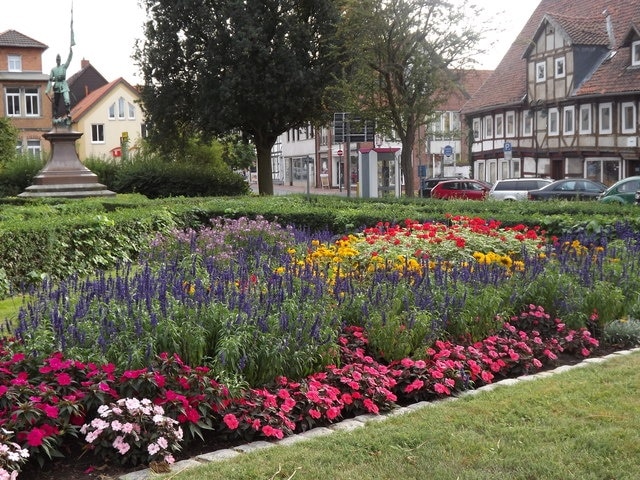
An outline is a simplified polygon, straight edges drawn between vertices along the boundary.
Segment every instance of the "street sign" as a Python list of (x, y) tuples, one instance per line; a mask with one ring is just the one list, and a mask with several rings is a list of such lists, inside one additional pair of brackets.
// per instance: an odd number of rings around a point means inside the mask
[(505, 142), (503, 148), (504, 154), (504, 158), (507, 160), (512, 160), (512, 144), (509, 142)]
[(446, 145), (443, 150), (444, 155), (448, 157), (452, 156), (453, 154), (453, 147), (450, 145)]
[(337, 151), (337, 155), (340, 157), (342, 157), (344, 152), (343, 153), (343, 149), (342, 151), (341, 149)]

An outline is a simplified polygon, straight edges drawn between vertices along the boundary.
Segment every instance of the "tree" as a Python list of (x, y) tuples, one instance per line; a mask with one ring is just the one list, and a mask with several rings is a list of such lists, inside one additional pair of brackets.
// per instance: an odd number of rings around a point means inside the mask
[(15, 156), (18, 137), (18, 130), (13, 125), (9, 119), (5, 117), (0, 117), (0, 166), (4, 165)]
[(473, 56), (480, 52), (475, 47), (483, 32), (469, 22), (475, 20), (465, 11), (480, 12), (475, 7), (443, 0), (344, 0), (344, 19), (338, 34), (347, 50), (346, 57), (350, 60), (345, 65), (341, 82), (335, 89), (334, 98), (340, 98), (343, 105), (367, 118), (376, 118), (378, 131), (392, 134), (402, 142), (401, 167), (404, 176), (406, 195), (413, 196), (414, 188), (412, 156), (419, 128), (427, 124), (437, 109), (456, 86), (456, 72), (473, 63)]
[(333, 0), (141, 0), (150, 15), (145, 27), (146, 39), (137, 45), (135, 57), (142, 71), (144, 82), (141, 98), (148, 119), (152, 142), (174, 148), (180, 144), (180, 139), (196, 134), (205, 137), (239, 130), (254, 143), (257, 156), (259, 193), (273, 195), (271, 152), (279, 134), (323, 116), (322, 100), (325, 87), (332, 81), (339, 62), (330, 52), (339, 15)]

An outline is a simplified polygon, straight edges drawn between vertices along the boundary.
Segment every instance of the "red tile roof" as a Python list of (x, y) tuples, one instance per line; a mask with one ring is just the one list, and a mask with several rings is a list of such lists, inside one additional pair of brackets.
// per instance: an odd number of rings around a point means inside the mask
[(0, 47), (11, 47), (32, 48), (36, 48), (44, 50), (48, 48), (48, 46), (21, 33), (14, 30), (6, 30), (0, 34)]
[[(605, 11), (611, 16), (616, 45), (621, 45), (633, 25), (640, 25), (640, 0), (542, 0), (492, 75), (464, 106), (463, 111), (467, 113), (488, 110), (520, 103), (526, 94), (526, 60), (523, 56), (539, 28), (546, 15), (561, 25), (572, 37), (572, 43), (577, 44), (596, 42), (597, 45), (608, 44)], [(626, 56), (626, 63), (630, 63), (628, 52), (621, 49), (613, 58), (602, 66), (603, 71), (598, 70), (592, 78), (586, 82), (576, 94), (587, 94), (588, 91), (615, 92), (622, 86), (618, 84), (620, 74), (626, 83), (633, 82), (631, 73), (623, 74), (619, 71), (615, 76), (610, 68), (618, 67), (622, 68), (622, 58)], [(589, 33), (584, 30), (591, 21), (595, 25), (601, 24), (594, 33)], [(636, 86), (633, 91), (638, 91)]]

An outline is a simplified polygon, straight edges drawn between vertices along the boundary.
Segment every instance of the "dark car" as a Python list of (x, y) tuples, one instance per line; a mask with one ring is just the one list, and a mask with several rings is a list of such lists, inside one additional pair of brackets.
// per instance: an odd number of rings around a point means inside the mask
[(443, 181), (448, 180), (460, 179), (462, 177), (431, 177), (427, 178), (423, 178), (421, 182), (420, 192), (420, 196), (424, 198), (431, 198), (431, 192), (432, 188), (436, 186), (439, 183)]
[(566, 179), (557, 180), (537, 190), (529, 191), (527, 197), (530, 200), (595, 200), (608, 188), (603, 184), (599, 182), (584, 178), (570, 178)]
[(477, 180), (469, 179), (457, 179), (439, 182), (431, 191), (431, 197), (439, 199), (459, 199), (482, 200), (486, 198), (491, 188), (491, 184)]

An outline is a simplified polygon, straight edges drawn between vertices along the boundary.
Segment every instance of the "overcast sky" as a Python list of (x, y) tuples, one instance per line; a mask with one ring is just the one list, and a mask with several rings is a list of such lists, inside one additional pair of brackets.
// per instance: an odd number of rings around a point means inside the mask
[[(74, 0), (73, 5), (74, 29), (76, 45), (73, 50), (73, 59), (68, 71), (70, 75), (78, 71), (82, 58), (87, 59), (109, 82), (121, 76), (133, 84), (142, 82), (132, 58), (135, 40), (142, 37), (142, 28), (146, 15), (138, 4), (138, 0)], [(0, 17), (0, 32), (13, 29), (49, 46), (43, 56), (43, 71), (47, 74), (55, 64), (55, 55), (60, 53), (64, 62), (68, 53), (70, 38), (71, 0), (2, 0), (2, 13)], [(496, 31), (491, 40), (498, 40), (490, 55), (480, 59), (479, 68), (494, 69), (537, 5), (540, 0), (474, 0), (482, 5), (488, 25)]]

